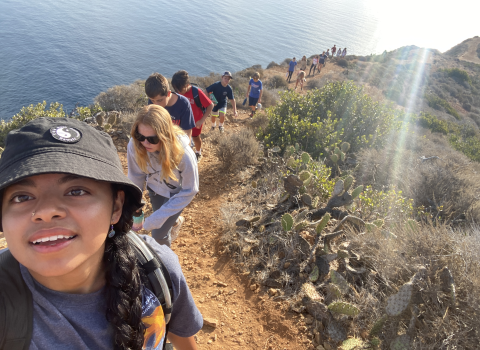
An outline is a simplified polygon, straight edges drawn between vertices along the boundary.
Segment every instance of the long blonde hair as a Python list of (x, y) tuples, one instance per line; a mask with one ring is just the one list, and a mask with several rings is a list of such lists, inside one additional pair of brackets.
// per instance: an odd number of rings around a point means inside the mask
[(178, 137), (185, 134), (181, 128), (173, 124), (170, 115), (167, 110), (160, 106), (152, 104), (144, 107), (139, 111), (131, 130), (131, 137), (134, 143), (135, 157), (137, 164), (144, 173), (148, 173), (147, 168), (147, 164), (151, 164), (145, 147), (135, 138), (135, 134), (138, 130), (139, 123), (149, 126), (155, 130), (156, 134), (160, 140), (160, 148), (158, 156), (158, 162), (162, 168), (162, 180), (170, 178), (175, 181), (179, 181), (172, 170), (177, 168), (183, 156), (185, 151)]

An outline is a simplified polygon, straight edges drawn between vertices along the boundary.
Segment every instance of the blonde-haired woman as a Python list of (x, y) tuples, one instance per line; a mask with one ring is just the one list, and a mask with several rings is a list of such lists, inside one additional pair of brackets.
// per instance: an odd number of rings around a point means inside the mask
[(176, 237), (184, 220), (180, 215), (184, 208), (188, 205), (199, 190), (198, 168), (195, 155), (189, 144), (189, 138), (180, 127), (173, 124), (170, 115), (163, 107), (153, 104), (144, 107), (138, 114), (132, 127), (130, 141), (127, 148), (128, 170), (128, 178), (142, 190), (146, 184), (153, 210), (152, 214), (144, 220), (143, 228), (152, 232), (152, 236), (158, 243), (170, 246), (172, 240), (172, 236)]

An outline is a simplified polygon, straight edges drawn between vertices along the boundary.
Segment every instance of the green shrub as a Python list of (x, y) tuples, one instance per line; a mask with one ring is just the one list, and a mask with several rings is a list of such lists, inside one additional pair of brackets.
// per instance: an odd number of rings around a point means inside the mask
[(268, 87), (272, 89), (284, 88), (288, 87), (288, 83), (286, 81), (285, 77), (281, 75), (276, 75), (268, 79), (267, 84)]
[(432, 94), (427, 94), (429, 95), (425, 95), (425, 99), (426, 99), (429, 106), (435, 109), (440, 110), (445, 109), (446, 112), (454, 117), (459, 120), (460, 116), (456, 110), (445, 100), (437, 96)]
[(470, 77), (467, 72), (458, 68), (448, 68), (441, 70), (444, 72), (450, 77), (460, 83), (466, 83), (470, 85), (472, 85), (472, 81)]
[(272, 61), (267, 65), (267, 69), (274, 68), (272, 67), (277, 67), (280, 65), (276, 63), (277, 62)]
[(260, 151), (260, 147), (259, 143), (256, 139), (254, 133), (249, 129), (243, 129), (236, 133), (222, 134), (218, 139), (218, 144), (215, 149), (215, 152), (217, 156), (223, 164), (226, 169), (239, 170), (249, 165), (255, 164), (257, 162)]
[(19, 113), (13, 116), (11, 120), (7, 121), (2, 120), (0, 124), (0, 147), (4, 147), (7, 134), (12, 130), (20, 128), (30, 121), (42, 117), (66, 117), (63, 107), (60, 103), (56, 102), (51, 103), (49, 109), (46, 109), (46, 100), (42, 103), (38, 103), (35, 107), (33, 104), (27, 107), (22, 107)]
[(468, 157), (473, 160), (479, 162), (480, 160), (480, 139), (476, 136), (471, 136), (463, 137), (459, 134), (453, 134), (449, 137), (449, 141), (453, 148), (463, 153)]
[(95, 103), (101, 106), (103, 110), (108, 111), (117, 110), (115, 111), (134, 112), (140, 108), (147, 104), (147, 98), (144, 91), (144, 81), (137, 81), (129, 85), (119, 85), (109, 88), (106, 92), (102, 92), (94, 98)]
[(346, 68), (348, 67), (348, 63), (347, 60), (346, 60), (342, 58), (343, 59), (340, 59), (337, 61), (336, 62), (337, 65), (341, 67)]
[(280, 146), (283, 150), (288, 145), (299, 143), (302, 150), (308, 152), (315, 158), (324, 153), (325, 148), (338, 145), (341, 140), (351, 144), (350, 152), (355, 152), (364, 147), (380, 146), (384, 144), (389, 133), (401, 113), (372, 100), (362, 89), (351, 82), (334, 82), (326, 85), (322, 89), (309, 91), (304, 95), (300, 95), (292, 91), (281, 93), (281, 103), (273, 108), (268, 110), (269, 126), (262, 136), (267, 147)]
[(439, 120), (436, 116), (429, 113), (422, 112), (419, 116), (418, 118), (418, 122), (420, 126), (424, 127), (431, 130), (433, 132), (437, 132), (446, 135), (450, 132), (449, 123), (445, 121), (441, 120)]

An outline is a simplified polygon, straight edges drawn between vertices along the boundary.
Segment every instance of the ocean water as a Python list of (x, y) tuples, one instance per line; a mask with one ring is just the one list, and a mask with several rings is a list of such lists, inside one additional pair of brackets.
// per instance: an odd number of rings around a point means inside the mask
[(156, 0), (133, 1), (91, 0), (78, 1), (70, 0), (0, 0), (0, 119), (8, 119), (24, 106), (44, 101), (62, 103), (67, 111), (71, 111), (76, 104), (88, 106), (96, 95), (114, 85), (128, 84), (138, 79), (144, 79), (156, 71), (168, 76), (180, 69), (185, 69), (192, 75), (205, 75), (210, 72), (237, 71), (255, 64), (265, 66), (272, 61), (280, 62), (289, 57), (315, 54), (333, 46), (346, 47), (349, 54), (366, 55), (413, 44), (418, 46), (435, 48), (444, 51), (466, 39), (480, 33), (474, 2), (465, 0), (455, 1), (453, 8), (462, 8), (461, 17), (455, 9), (438, 6), (438, 2), (430, 1), (337, 0), (255, 1), (233, 0), (215, 1), (181, 0), (174, 1)]

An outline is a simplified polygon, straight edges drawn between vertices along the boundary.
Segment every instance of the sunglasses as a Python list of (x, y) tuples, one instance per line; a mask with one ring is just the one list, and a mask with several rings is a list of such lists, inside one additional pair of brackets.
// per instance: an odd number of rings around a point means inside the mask
[(158, 136), (149, 136), (147, 137), (141, 134), (136, 131), (135, 134), (135, 139), (140, 142), (142, 142), (146, 140), (151, 144), (157, 144), (161, 141), (160, 140)]

